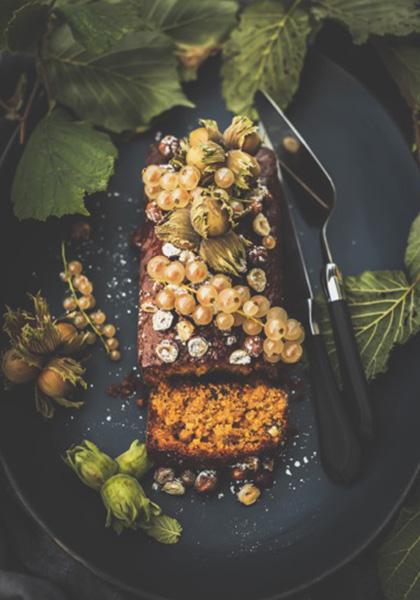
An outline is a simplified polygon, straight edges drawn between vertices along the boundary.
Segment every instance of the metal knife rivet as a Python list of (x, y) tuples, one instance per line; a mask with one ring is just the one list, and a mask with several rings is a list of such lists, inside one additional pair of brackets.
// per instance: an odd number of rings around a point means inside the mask
[(285, 136), (282, 141), (283, 146), (287, 152), (291, 153), (292, 154), (296, 154), (299, 150), (301, 145), (299, 141), (299, 140), (294, 137), (290, 136)]

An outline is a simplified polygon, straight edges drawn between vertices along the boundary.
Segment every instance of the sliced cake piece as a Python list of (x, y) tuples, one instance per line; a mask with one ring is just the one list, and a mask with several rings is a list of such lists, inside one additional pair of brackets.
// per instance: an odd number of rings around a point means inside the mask
[(159, 461), (178, 460), (210, 465), (233, 463), (239, 459), (274, 451), (285, 436), (286, 423), (287, 393), (280, 388), (258, 381), (253, 383), (214, 383), (162, 382), (152, 391), (149, 404), (149, 412), (147, 434), (147, 447), (151, 455)]

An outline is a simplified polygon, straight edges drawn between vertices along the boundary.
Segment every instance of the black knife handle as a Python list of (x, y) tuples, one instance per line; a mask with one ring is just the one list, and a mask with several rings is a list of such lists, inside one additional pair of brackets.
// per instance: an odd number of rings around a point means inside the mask
[(361, 448), (338, 387), (326, 350), (325, 344), (321, 335), (309, 333), (305, 342), (309, 356), (312, 387), (317, 419), (321, 459), (324, 468), (329, 477), (336, 483), (350, 483), (358, 476), (361, 466)]
[(345, 297), (345, 293), (343, 279), (340, 271), (336, 264), (328, 262), (321, 276), (327, 298), (332, 325), (343, 384), (344, 391), (350, 413), (360, 435), (364, 440), (372, 440), (374, 433), (372, 407), (369, 395), (367, 382), (354, 332), (349, 310)]
[(336, 299), (328, 302), (333, 331), (335, 339), (344, 391), (352, 417), (361, 436), (366, 440), (371, 440), (374, 434), (372, 409), (367, 382), (354, 333), (348, 306), (345, 299)]

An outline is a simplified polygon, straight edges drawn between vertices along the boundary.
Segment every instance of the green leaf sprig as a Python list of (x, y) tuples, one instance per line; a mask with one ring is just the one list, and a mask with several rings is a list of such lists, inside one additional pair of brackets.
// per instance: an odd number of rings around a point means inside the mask
[(126, 529), (141, 529), (148, 535), (161, 543), (168, 544), (173, 544), (179, 541), (182, 531), (182, 527), (176, 519), (163, 514), (160, 507), (148, 498), (139, 482), (153, 465), (147, 454), (146, 446), (138, 440), (134, 440), (127, 451), (118, 456), (115, 460), (100, 450), (95, 444), (88, 440), (84, 440), (81, 444), (70, 447), (65, 453), (64, 460), (84, 484), (98, 492), (106, 510), (106, 526), (113, 528), (116, 533), (120, 534)]
[(212, 0), (152, 0), (75, 0), (6, 0), (0, 4), (0, 50), (24, 53), (34, 57), (37, 77), (33, 88), (27, 95), (19, 88), (11, 99), (0, 98), (0, 106), (8, 117), (20, 121), (20, 142), (26, 141), (26, 123), (34, 103), (44, 94), (48, 100), (48, 111), (35, 128), (25, 148), (16, 173), (12, 193), (12, 200), (17, 218), (44, 220), (51, 216), (60, 217), (67, 214), (88, 214), (84, 201), (85, 195), (106, 189), (118, 153), (109, 135), (142, 131), (149, 127), (153, 118), (174, 106), (193, 106), (182, 91), (181, 80), (188, 70), (188, 78), (193, 78), (199, 65), (208, 55), (217, 50), (233, 25), (238, 7), (237, 0), (221, 0), (215, 4)]
[[(405, 257), (407, 273), (403, 271), (387, 271), (365, 272), (358, 276), (350, 276), (345, 279), (345, 288), (354, 329), (366, 375), (369, 380), (386, 371), (393, 346), (403, 344), (420, 331), (420, 214), (414, 221), (410, 230)], [(337, 373), (338, 365), (332, 328), (325, 303), (320, 303), (321, 327), (326, 340), (327, 347)]]

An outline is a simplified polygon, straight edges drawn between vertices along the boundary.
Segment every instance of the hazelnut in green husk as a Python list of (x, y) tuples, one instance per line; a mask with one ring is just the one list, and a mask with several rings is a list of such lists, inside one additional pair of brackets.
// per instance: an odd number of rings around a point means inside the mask
[[(38, 391), (43, 398), (43, 403), (36, 402), (38, 409), (44, 416), (49, 417), (53, 416), (53, 412), (50, 400), (66, 408), (79, 408), (83, 405), (83, 401), (76, 402), (68, 398), (75, 391), (77, 384), (86, 389), (87, 385), (82, 376), (85, 370), (79, 362), (72, 358), (68, 357), (55, 357), (48, 362), (39, 375), (37, 381), (37, 387)], [(48, 412), (44, 412), (42, 408), (44, 404), (49, 406)]]
[(106, 524), (107, 527), (112, 526), (117, 533), (121, 533), (125, 529), (136, 529), (142, 524), (150, 523), (153, 517), (160, 514), (161, 510), (159, 506), (147, 498), (142, 487), (136, 479), (129, 475), (120, 473), (113, 476), (105, 482), (100, 491), (103, 502), (107, 511)]
[(261, 144), (261, 140), (257, 128), (248, 117), (242, 116), (235, 116), (232, 121), (231, 125), (223, 132), (223, 137), (225, 145), (229, 148), (243, 150), (243, 151), (253, 155), (257, 152)]
[(225, 235), (213, 238), (203, 239), (200, 246), (200, 255), (214, 272), (228, 273), (237, 276), (239, 276), (245, 272), (247, 267), (246, 256), (246, 248), (244, 240), (231, 229)]
[(4, 375), (9, 382), (15, 384), (24, 384), (36, 378), (40, 370), (37, 366), (29, 364), (25, 361), (17, 351), (13, 349), (9, 349), (4, 354), (2, 360), (2, 370)]
[(230, 150), (227, 154), (227, 167), (235, 174), (235, 184), (242, 189), (249, 189), (252, 187), (260, 173), (260, 167), (258, 161), (251, 155), (241, 150)]
[(146, 445), (138, 440), (134, 440), (129, 449), (116, 458), (120, 473), (131, 475), (137, 479), (141, 479), (153, 465), (147, 454)]
[(220, 143), (223, 139), (222, 135), (218, 128), (217, 122), (215, 120), (207, 119), (199, 119), (200, 127), (192, 131), (189, 135), (189, 142), (190, 146), (195, 146), (202, 143), (206, 143), (210, 141)]
[(223, 164), (225, 160), (225, 151), (222, 146), (213, 141), (209, 141), (204, 143), (199, 143), (189, 148), (186, 154), (186, 163), (196, 167), (202, 171), (207, 167), (212, 165)]
[(200, 239), (198, 234), (194, 229), (191, 224), (190, 210), (187, 208), (176, 210), (170, 213), (163, 223), (160, 224), (155, 227), (155, 232), (159, 238), (163, 241), (169, 242), (180, 248), (188, 250), (195, 249), (199, 243)]
[(88, 440), (85, 440), (79, 445), (74, 446), (67, 450), (64, 459), (66, 463), (77, 475), (82, 482), (92, 489), (99, 491), (106, 481), (118, 472), (118, 465), (116, 461), (98, 449), (96, 445)]
[(216, 237), (225, 234), (231, 227), (228, 211), (222, 200), (210, 195), (205, 194), (197, 196), (193, 201), (191, 208), (191, 223), (195, 231), (203, 238)]

